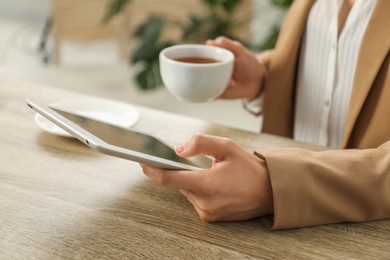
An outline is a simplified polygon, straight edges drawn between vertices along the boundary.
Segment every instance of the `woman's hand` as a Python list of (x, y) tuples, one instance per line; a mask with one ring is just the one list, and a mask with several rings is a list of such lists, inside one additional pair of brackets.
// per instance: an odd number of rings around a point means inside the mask
[(231, 40), (225, 37), (219, 37), (214, 40), (209, 40), (205, 43), (208, 45), (220, 47), (230, 50), (235, 56), (234, 70), (233, 73), (232, 78), (226, 90), (219, 98), (227, 99), (242, 98), (252, 99), (258, 96), (262, 91), (262, 86), (263, 78), (265, 75), (264, 66), (261, 65), (254, 54), (247, 49), (239, 42)]
[(193, 205), (202, 220), (209, 222), (218, 221), (223, 221), (244, 220), (259, 216), (273, 213), (273, 200), (270, 180), (266, 166), (263, 160), (244, 150), (231, 140), (225, 138), (203, 135), (195, 135), (184, 145), (179, 146), (175, 148), (177, 154), (182, 157), (190, 157), (196, 155), (208, 155), (214, 157), (213, 166), (209, 169), (194, 171), (164, 170), (151, 167), (145, 165), (141, 165), (145, 174), (153, 180), (163, 185), (174, 189), (178, 189)]

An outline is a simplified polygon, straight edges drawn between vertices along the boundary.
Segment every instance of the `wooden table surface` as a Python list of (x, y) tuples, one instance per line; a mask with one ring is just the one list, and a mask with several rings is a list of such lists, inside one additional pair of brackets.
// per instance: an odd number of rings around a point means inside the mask
[[(250, 258), (302, 259), (390, 259), (390, 220), (362, 223), (347, 223), (278, 231), (269, 231), (260, 218), (238, 222), (225, 222), (210, 224), (201, 221), (189, 202), (179, 192), (159, 186), (145, 177), (137, 163), (101, 154), (91, 149), (74, 139), (60, 137), (44, 132), (34, 123), (32, 110), (23, 103), (26, 97), (38, 98), (46, 102), (82, 96), (79, 94), (33, 84), (2, 79), (0, 83), (0, 259), (119, 259), (168, 259), (245, 259)], [(200, 132), (232, 138), (247, 149), (276, 147), (299, 146), (312, 149), (316, 147), (265, 134), (256, 134), (150, 109), (139, 107), (141, 117), (134, 128), (156, 136), (173, 145), (186, 141), (192, 134)]]

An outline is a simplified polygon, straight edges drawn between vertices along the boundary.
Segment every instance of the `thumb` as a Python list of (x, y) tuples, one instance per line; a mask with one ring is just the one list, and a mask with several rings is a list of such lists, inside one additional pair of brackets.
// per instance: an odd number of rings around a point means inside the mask
[(236, 41), (234, 41), (228, 38), (223, 36), (219, 36), (214, 40), (208, 40), (206, 41), (206, 45), (208, 45), (220, 47), (230, 50), (236, 56), (237, 56), (241, 53), (242, 49), (242, 44)]
[(225, 138), (207, 135), (201, 134), (197, 134), (192, 137), (186, 144), (177, 146), (175, 150), (178, 156), (183, 157), (189, 157), (197, 155), (206, 155), (211, 156), (217, 159), (220, 159), (231, 153), (232, 147), (236, 145), (232, 140)]

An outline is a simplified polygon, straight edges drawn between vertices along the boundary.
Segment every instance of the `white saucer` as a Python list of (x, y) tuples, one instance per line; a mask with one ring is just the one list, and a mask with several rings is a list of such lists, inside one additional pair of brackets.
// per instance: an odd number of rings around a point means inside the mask
[[(79, 98), (77, 99), (72, 99), (60, 101), (49, 104), (50, 107), (60, 109), (64, 111), (83, 116), (121, 127), (128, 128), (134, 125), (139, 120), (139, 113), (137, 109), (132, 106), (122, 102), (100, 98)], [(45, 131), (58, 135), (68, 137), (72, 137), (70, 134), (47, 119), (37, 113), (35, 116), (35, 123)]]

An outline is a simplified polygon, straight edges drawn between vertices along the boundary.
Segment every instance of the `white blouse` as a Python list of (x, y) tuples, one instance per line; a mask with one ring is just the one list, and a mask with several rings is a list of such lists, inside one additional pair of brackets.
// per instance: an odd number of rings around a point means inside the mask
[(341, 147), (347, 116), (357, 60), (362, 39), (370, 17), (377, 0), (356, 0), (350, 12), (339, 37), (338, 36), (338, 12), (344, 0), (317, 0), (310, 11), (300, 53), (298, 70), (296, 104), (294, 130), (294, 139), (305, 142), (339, 148)]

